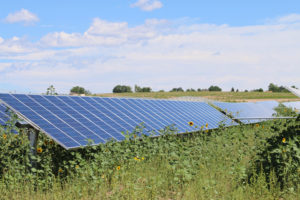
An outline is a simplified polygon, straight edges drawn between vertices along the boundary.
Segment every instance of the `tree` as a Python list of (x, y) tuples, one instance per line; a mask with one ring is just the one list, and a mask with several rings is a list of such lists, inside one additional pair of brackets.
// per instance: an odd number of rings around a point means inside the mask
[(78, 86), (73, 87), (70, 91), (71, 93), (80, 94), (90, 94), (91, 92), (87, 90), (82, 87)]
[(233, 86), (231, 89), (231, 92), (234, 92), (235, 90)]
[(237, 90), (236, 88), (236, 92), (239, 92), (238, 88)]
[(216, 86), (210, 86), (208, 89), (208, 91), (222, 91), (222, 89), (220, 87)]
[(144, 87), (142, 88), (137, 85), (135, 85), (135, 92), (150, 92), (153, 90), (149, 87)]
[(169, 92), (184, 92), (184, 90), (180, 87), (178, 88), (174, 88)]
[(47, 88), (46, 95), (58, 95), (58, 94), (55, 90), (54, 86), (52, 85), (51, 85)]
[(289, 92), (287, 89), (282, 86), (278, 86), (272, 83), (270, 83), (268, 87), (268, 90), (274, 92)]
[(130, 86), (122, 85), (118, 85), (113, 88), (113, 93), (132, 93), (132, 90)]
[(253, 92), (263, 92), (263, 89), (261, 88), (257, 89), (254, 89)]

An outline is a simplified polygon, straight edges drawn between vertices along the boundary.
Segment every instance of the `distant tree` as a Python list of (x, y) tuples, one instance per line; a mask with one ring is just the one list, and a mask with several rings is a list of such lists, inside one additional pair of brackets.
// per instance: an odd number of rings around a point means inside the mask
[(244, 92), (248, 92), (247, 88)]
[(222, 91), (222, 89), (220, 87), (216, 86), (210, 86), (208, 89), (208, 91)]
[(237, 90), (236, 88), (236, 92), (239, 92), (238, 88)]
[(180, 87), (178, 88), (174, 88), (169, 92), (184, 92), (184, 90)]
[(272, 83), (270, 83), (268, 87), (268, 90), (274, 92), (289, 92), (287, 89), (282, 86), (278, 86)]
[(203, 89), (199, 88), (198, 87), (197, 92), (201, 92), (202, 90)]
[(166, 92), (164, 90), (160, 90), (157, 92)]
[(78, 94), (90, 94), (92, 93), (88, 90), (84, 89), (85, 88), (78, 86), (73, 87), (70, 91), (71, 93)]
[(233, 86), (231, 89), (231, 92), (234, 92), (235, 90)]
[(291, 88), (298, 89), (294, 84), (292, 87), (291, 85)]
[(51, 85), (47, 88), (46, 95), (58, 95), (58, 94), (55, 90), (54, 86), (52, 85)]
[(135, 92), (150, 92), (153, 90), (149, 87), (140, 87), (137, 85), (135, 85)]
[(263, 92), (263, 89), (261, 88), (252, 90), (254, 92)]
[(132, 93), (132, 90), (130, 86), (122, 85), (118, 85), (113, 88), (113, 93)]

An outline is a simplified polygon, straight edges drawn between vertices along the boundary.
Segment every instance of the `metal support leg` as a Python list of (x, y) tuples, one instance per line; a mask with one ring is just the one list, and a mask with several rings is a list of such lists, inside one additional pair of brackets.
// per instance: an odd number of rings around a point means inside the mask
[(28, 135), (28, 137), (30, 141), (31, 152), (30, 159), (31, 165), (34, 169), (36, 166), (36, 159), (33, 159), (31, 158), (36, 157), (37, 153), (37, 146), (38, 134), (39, 132), (33, 129), (30, 129)]

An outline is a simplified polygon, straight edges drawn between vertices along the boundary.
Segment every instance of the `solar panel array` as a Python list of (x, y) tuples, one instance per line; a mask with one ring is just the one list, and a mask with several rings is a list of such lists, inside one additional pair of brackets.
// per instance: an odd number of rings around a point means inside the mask
[(0, 103), (0, 125), (5, 125), (6, 123), (10, 118), (9, 113), (7, 111), (7, 107), (3, 104)]
[(245, 118), (269, 118), (273, 116), (273, 114), (276, 114), (276, 111), (273, 109), (279, 105), (276, 101), (266, 101), (262, 102), (255, 102), (257, 103), (250, 102), (236, 103), (216, 102), (212, 103), (228, 114), (232, 115), (235, 118), (240, 119), (241, 122), (246, 124), (251, 123), (255, 123), (260, 122), (265, 120), (263, 119), (242, 119)]
[(173, 125), (178, 131), (178, 133), (191, 132), (199, 130), (199, 128), (189, 126), (188, 122), (192, 121), (196, 125), (200, 127), (208, 124), (208, 129), (217, 128), (221, 122), (226, 126), (237, 125), (232, 120), (217, 110), (206, 103), (202, 102), (192, 102), (159, 100), (149, 100), (121, 98), (84, 97), (70, 96), (56, 96), (34, 95), (12, 94), (0, 94), (0, 99), (22, 118), (32, 125), (36, 128), (44, 132), (50, 137), (67, 149), (74, 148), (87, 145), (89, 139), (93, 140), (95, 144), (104, 143), (110, 139), (114, 139), (120, 141), (126, 137), (120, 132), (132, 132), (139, 123), (144, 123), (145, 128), (143, 133), (149, 134), (153, 131), (159, 134), (158, 130), (160, 130), (168, 126)]
[(287, 107), (289, 107), (293, 109), (297, 112), (299, 113), (300, 111), (300, 101), (296, 101), (298, 102), (286, 102), (282, 104), (285, 105)]

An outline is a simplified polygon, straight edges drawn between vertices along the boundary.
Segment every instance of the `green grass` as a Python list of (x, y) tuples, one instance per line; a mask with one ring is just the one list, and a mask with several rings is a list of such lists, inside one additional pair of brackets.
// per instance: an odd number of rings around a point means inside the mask
[(166, 99), (185, 96), (200, 97), (204, 97), (210, 99), (224, 101), (235, 101), (256, 100), (260, 100), (264, 99), (275, 100), (287, 101), (296, 100), (300, 100), (300, 98), (297, 97), (291, 93), (283, 93), (261, 92), (212, 92), (204, 91), (202, 92), (161, 92), (139, 93), (125, 93), (103, 94), (97, 94), (97, 96), (108, 97), (123, 97), (146, 98), (155, 98)]
[[(180, 136), (174, 135), (172, 129), (166, 129), (161, 137), (152, 138), (143, 136), (141, 140), (135, 132), (127, 135), (127, 139), (122, 142), (110, 142), (102, 145), (70, 151), (66, 151), (49, 140), (45, 136), (41, 135), (38, 146), (44, 150), (32, 159), (36, 160), (37, 164), (34, 170), (30, 169), (28, 143), (25, 133), (17, 137), (0, 128), (0, 181), (0, 199), (114, 199), (263, 199), (297, 199), (300, 194), (300, 180), (295, 184), (288, 179), (283, 184), (278, 181), (280, 174), (272, 173), (268, 175), (262, 172), (257, 173), (257, 169), (253, 168), (257, 160), (265, 157), (257, 157), (265, 148), (270, 146), (268, 138), (278, 138), (273, 145), (275, 151), (289, 159), (290, 154), (300, 156), (300, 154), (293, 152), (289, 154), (282, 153), (281, 149), (295, 148), (299, 150), (299, 146), (292, 146), (299, 143), (299, 134), (293, 125), (294, 132), (289, 132), (289, 124), (295, 124), (295, 120), (281, 120), (275, 123), (269, 121), (259, 125), (245, 125), (219, 129), (207, 132), (203, 131), (191, 134), (185, 134)], [(299, 160), (295, 163), (298, 168), (298, 175), (300, 175)], [(280, 161), (278, 166), (286, 166), (285, 161)], [(286, 137), (286, 143), (281, 143), (281, 137)], [(299, 177), (294, 172), (289, 176)], [(298, 139), (294, 140), (292, 136)]]

